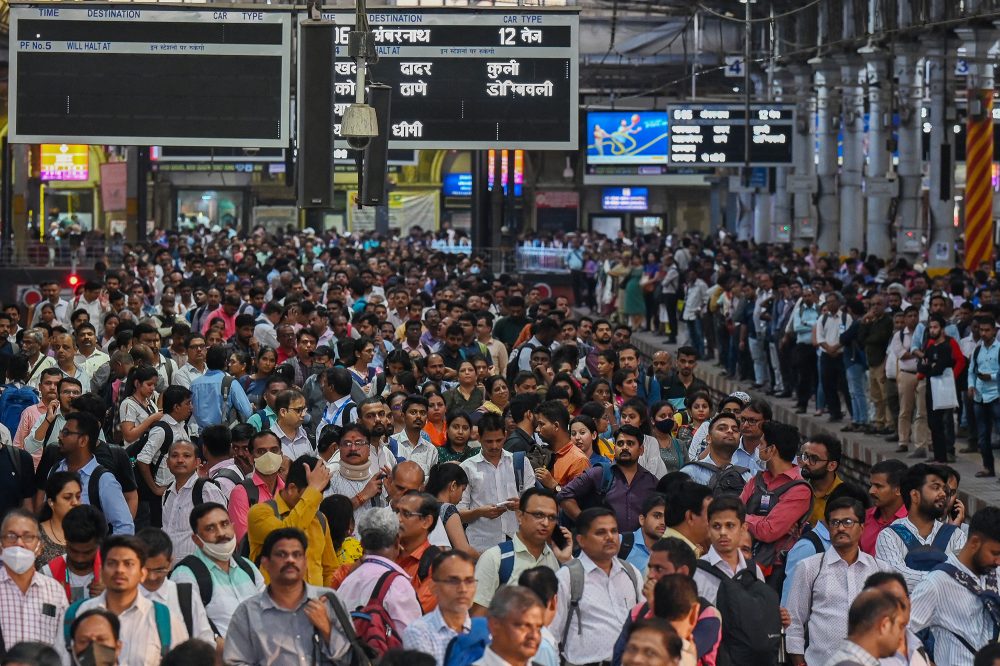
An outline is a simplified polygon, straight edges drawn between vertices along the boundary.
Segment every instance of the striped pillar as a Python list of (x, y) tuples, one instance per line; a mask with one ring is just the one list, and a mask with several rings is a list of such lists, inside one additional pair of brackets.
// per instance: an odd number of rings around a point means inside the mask
[(993, 89), (970, 89), (968, 93), (969, 108), (974, 108), (978, 100), (982, 112), (974, 117), (970, 113), (967, 122), (965, 209), (965, 269), (977, 270), (982, 262), (991, 260), (993, 255), (993, 222), (992, 218), (993, 198), (992, 186), (993, 136)]

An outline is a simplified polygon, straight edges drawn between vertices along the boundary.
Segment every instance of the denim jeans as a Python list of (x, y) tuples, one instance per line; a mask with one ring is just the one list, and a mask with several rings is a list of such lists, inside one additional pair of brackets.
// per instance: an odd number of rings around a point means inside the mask
[(851, 402), (852, 422), (858, 424), (868, 424), (868, 410), (866, 386), (866, 368), (865, 364), (854, 363), (846, 366), (846, 376)]
[(973, 403), (975, 415), (975, 420), (978, 426), (978, 443), (984, 469), (991, 472), (995, 471), (992, 444), (992, 434), (1000, 422), (1000, 399), (986, 404), (977, 402)]
[(705, 342), (702, 327), (702, 323), (700, 317), (696, 317), (695, 319), (686, 321), (691, 345), (696, 349), (698, 355), (698, 359), (703, 359), (705, 355)]

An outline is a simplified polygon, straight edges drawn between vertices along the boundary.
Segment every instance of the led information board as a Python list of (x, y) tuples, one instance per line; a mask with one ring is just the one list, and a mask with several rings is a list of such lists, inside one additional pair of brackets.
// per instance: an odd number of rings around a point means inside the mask
[[(745, 107), (741, 104), (668, 104), (669, 128), (669, 163), (679, 166), (743, 166), (745, 162)], [(795, 128), (795, 110), (792, 104), (751, 104), (750, 125), (750, 162), (752, 166), (777, 166), (792, 164), (792, 146)]]
[[(574, 11), (457, 11), (423, 9), (369, 12), (369, 20), (380, 59), (369, 71), (368, 80), (389, 85), (393, 90), (389, 139), (391, 148), (487, 149), (492, 148), (545, 149), (576, 149), (578, 142), (578, 14)], [(336, 23), (335, 110), (338, 120), (356, 97), (356, 65), (348, 56), (348, 33), (354, 23), (354, 13), (328, 12), (323, 17)]]
[(12, 142), (186, 146), (287, 147), (289, 140), (291, 13), (262, 10), (201, 10), (98, 3), (76, 4), (48, 3), (10, 7), (9, 137)]

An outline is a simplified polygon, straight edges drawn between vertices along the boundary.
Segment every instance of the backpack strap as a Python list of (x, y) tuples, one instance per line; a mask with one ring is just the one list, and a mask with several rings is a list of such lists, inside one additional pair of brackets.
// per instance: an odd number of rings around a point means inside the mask
[(100, 479), (107, 471), (103, 466), (97, 465), (90, 476), (87, 488), (89, 504), (99, 510), (103, 511), (100, 495)]
[(259, 503), (259, 489), (253, 481), (252, 475), (244, 479), (241, 484), (244, 488), (247, 494), (248, 502), (248, 507), (252, 507)]
[[(202, 560), (195, 555), (189, 555), (181, 560), (174, 568), (174, 572), (180, 567), (186, 567), (193, 573), (197, 585), (202, 603), (207, 607), (211, 600), (213, 595), (213, 582), (209, 569)], [(238, 557), (238, 561), (243, 559)]]
[(71, 604), (64, 613), (64, 625), (63, 629), (65, 645), (72, 655), (72, 636), (71, 631), (72, 625), (79, 613), (79, 608), (85, 600), (85, 598)]
[(365, 648), (361, 643), (357, 635), (352, 619), (345, 609), (336, 595), (332, 591), (324, 593), (323, 597), (332, 608), (341, 630), (351, 647), (351, 653), (352, 657), (350, 663), (354, 666), (371, 666), (371, 662), (367, 655)]
[(609, 492), (614, 481), (612, 466), (611, 462), (603, 458), (595, 462), (594, 465), (601, 467), (602, 473), (601, 483), (598, 489), (599, 496), (605, 496)]
[(385, 603), (385, 599), (391, 587), (392, 583), (400, 574), (393, 569), (389, 569), (379, 578), (374, 587), (370, 597), (369, 603), (375, 603), (379, 606), (384, 607)]
[(628, 532), (623, 534), (618, 554), (618, 559), (626, 560), (635, 546), (635, 532)]
[(721, 580), (724, 580), (724, 574), (716, 567), (706, 561), (699, 558), (696, 561), (696, 568), (704, 572)]
[(256, 582), (256, 573), (253, 566), (249, 560), (238, 555), (234, 555), (234, 559), (238, 567), (250, 578), (251, 582)]
[(211, 478), (213, 479), (224, 478), (232, 482), (237, 485), (241, 484), (245, 478), (242, 478), (237, 471), (231, 468), (222, 468), (215, 473)]
[(583, 595), (585, 576), (583, 566), (579, 559), (572, 559), (565, 565), (569, 571), (570, 581), (570, 591), (569, 608), (559, 647), (559, 652), (562, 659), (566, 660), (565, 650), (570, 628), (574, 615), (576, 615), (578, 623), (578, 634), (582, 634), (582, 620), (580, 616), (579, 603)]
[(627, 563), (622, 563), (622, 567), (628, 577), (632, 582), (636, 597), (636, 602), (638, 602), (640, 595), (640, 590), (641, 588), (638, 576), (637, 576), (635, 571), (631, 565)]
[(165, 656), (170, 650), (172, 642), (171, 627), (171, 617), (169, 608), (161, 603), (153, 601), (154, 615), (160, 646), (161, 658)]
[(188, 583), (177, 583), (178, 602), (184, 622), (188, 632), (189, 636), (194, 636), (194, 624), (192, 604), (193, 598), (192, 584)]
[(418, 562), (417, 575), (417, 580), (419, 581), (426, 580), (431, 571), (432, 562), (441, 551), (439, 547), (431, 544), (425, 551)]
[(515, 478), (517, 493), (520, 494), (524, 481), (524, 472), (525, 452), (521, 451), (513, 452), (513, 467)]
[(952, 536), (957, 528), (955, 525), (948, 523), (943, 523), (940, 527), (932, 542), (931, 546), (936, 549), (945, 552)]
[(2, 445), (10, 459), (12, 467), (15, 473), (15, 478), (20, 482), (22, 470), (21, 463), (20, 450), (12, 445)]
[(817, 554), (825, 552), (825, 547), (820, 537), (816, 534), (815, 530), (810, 530), (805, 534), (803, 538), (810, 542), (813, 546)]
[(156, 459), (150, 467), (151, 471), (151, 475), (154, 479), (159, 469), (167, 455), (169, 449), (173, 442), (173, 430), (166, 424), (159, 421), (149, 429), (158, 427), (162, 429), (164, 433), (164, 440), (158, 449)]
[(911, 531), (901, 524), (892, 524), (887, 527), (898, 536), (900, 537), (906, 547), (907, 552), (919, 544), (915, 536)]
[(514, 545), (512, 541), (504, 541), (498, 545), (500, 553), (498, 575), (500, 586), (506, 585), (510, 580), (513, 572), (515, 561)]
[(199, 478), (194, 485), (192, 492), (193, 505), (196, 506), (200, 505), (204, 503), (204, 488), (206, 484), (210, 483), (218, 488), (219, 484), (212, 479), (206, 478)]

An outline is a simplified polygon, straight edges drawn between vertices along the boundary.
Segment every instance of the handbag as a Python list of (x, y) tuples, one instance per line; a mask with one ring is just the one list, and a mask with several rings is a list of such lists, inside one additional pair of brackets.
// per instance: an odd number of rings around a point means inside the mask
[(933, 376), (929, 378), (932, 397), (933, 410), (952, 409), (959, 406), (955, 382), (954, 375), (949, 367), (945, 372), (938, 376)]

